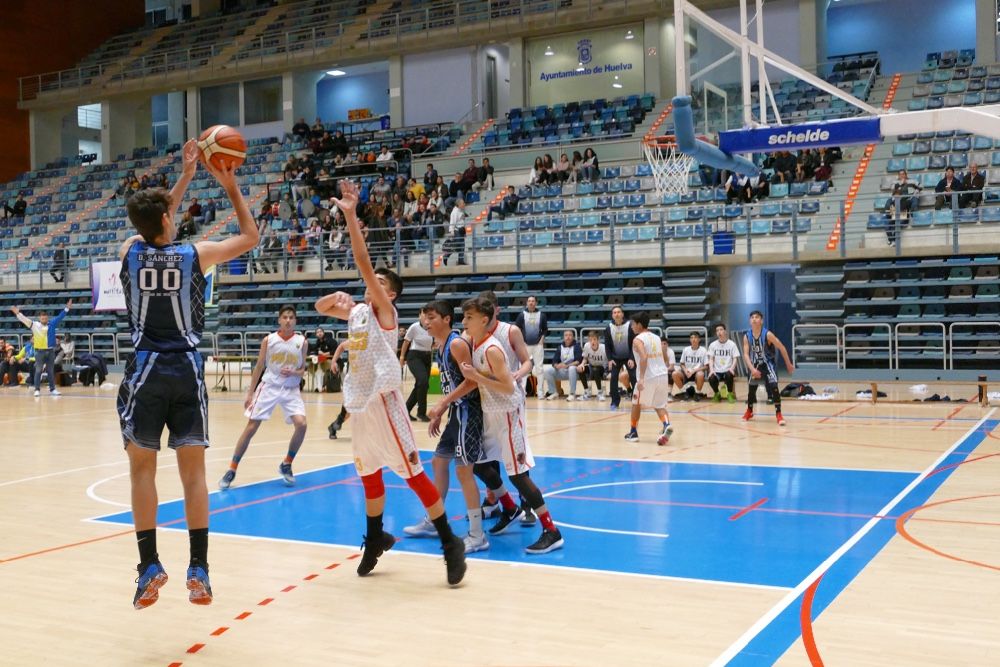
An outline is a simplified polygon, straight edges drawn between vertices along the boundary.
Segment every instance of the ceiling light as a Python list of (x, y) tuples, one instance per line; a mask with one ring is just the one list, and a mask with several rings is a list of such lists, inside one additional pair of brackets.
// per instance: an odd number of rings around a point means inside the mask
[(619, 76), (615, 74), (614, 78), (614, 82), (612, 83), (612, 87), (617, 89), (621, 89), (623, 87), (620, 81), (619, 80)]
[(546, 49), (544, 53), (545, 56), (551, 56), (555, 55), (555, 54), (551, 47), (547, 45)]
[(632, 30), (628, 30), (625, 37), (626, 40), (630, 40), (634, 39), (634, 35)]
[(327, 71), (326, 74), (330, 76), (337, 77), (346, 75), (346, 72), (342, 70), (338, 69), (334, 69), (334, 70)]

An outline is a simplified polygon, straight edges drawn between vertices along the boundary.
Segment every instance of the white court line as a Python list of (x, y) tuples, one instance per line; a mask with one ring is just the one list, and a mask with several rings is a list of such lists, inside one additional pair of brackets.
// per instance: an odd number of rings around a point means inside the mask
[(616, 534), (644, 537), (658, 538), (665, 539), (669, 537), (669, 534), (663, 533), (658, 533), (599, 528), (583, 526), (573, 524), (560, 521), (555, 521), (556, 525), (563, 527), (592, 532)]
[(47, 414), (42, 414), (30, 417), (26, 417), (10, 419), (3, 419), (3, 425), (21, 422), (43, 421), (47, 418), (54, 417), (59, 417), (57, 418), (91, 415), (95, 413), (92, 409), (87, 411), (73, 412), (69, 413)]
[[(43, 479), (61, 475), (84, 471), (114, 465), (122, 464), (127, 465), (128, 461), (127, 457), (124, 457), (119, 460), (96, 464), (87, 466), (48, 473), (2, 482), (0, 482), (0, 488), (21, 483)], [(280, 440), (264, 441), (256, 444), (262, 445), (281, 444), (287, 443), (287, 439)], [(317, 438), (312, 439), (306, 438), (303, 443), (312, 441), (327, 442), (327, 439)], [(306, 456), (317, 456), (317, 454), (306, 454)], [(4, 424), (9, 422), (3, 421)], [(212, 459), (213, 462), (218, 460)], [(124, 449), (120, 450), (124, 453)]]
[[(522, 567), (555, 569), (567, 573), (585, 572), (589, 574), (606, 575), (618, 577), (627, 577), (687, 583), (716, 585), (720, 586), (772, 591), (788, 591), (789, 587), (716, 580), (618, 571), (534, 562), (528, 562), (481, 558), (474, 558), (466, 561), (470, 563), (487, 564), (516, 568)], [(354, 552), (359, 550), (360, 545), (316, 542), (285, 538), (264, 537), (212, 531), (212, 538), (228, 537), (255, 542), (261, 541), (311, 546), (323, 548), (344, 549)], [(392, 558), (398, 555), (410, 557), (431, 558), (440, 561), (440, 553), (434, 554), (393, 549), (387, 552), (384, 557)], [(167, 530), (187, 533), (187, 529), (171, 527), (158, 527), (158, 530)], [(88, 519), (84, 521), (100, 523), (105, 526), (110, 524), (93, 519)]]
[[(728, 462), (679, 460), (656, 458), (647, 459), (622, 457), (608, 458), (595, 458), (576, 455), (540, 454), (538, 458), (568, 459), (609, 463), (619, 461), (627, 462), (669, 464), (678, 465), (699, 465), (719, 467), (737, 467), (748, 468), (755, 467), (766, 468), (818, 470), (862, 472), (917, 474), (916, 470), (873, 469), (869, 468), (834, 467), (823, 466), (793, 465)], [(544, 495), (552, 495), (553, 492), (548, 492)]]
[(714, 667), (726, 665), (774, 620), (780, 614), (798, 598), (814, 581), (825, 573), (875, 526), (882, 521), (882, 517), (891, 515), (893, 509), (920, 483), (925, 479), (970, 436), (974, 433), (992, 416), (997, 408), (993, 408), (978, 422), (972, 427), (947, 450), (942, 454), (881, 509), (874, 516), (842, 545), (765, 614), (716, 659), (710, 664)]

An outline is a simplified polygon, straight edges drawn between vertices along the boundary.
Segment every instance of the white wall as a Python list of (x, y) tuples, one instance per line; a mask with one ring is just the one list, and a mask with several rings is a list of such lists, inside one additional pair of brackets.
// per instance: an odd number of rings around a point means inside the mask
[(478, 101), (479, 82), (474, 80), (476, 68), (474, 61), (478, 50), (477, 46), (403, 56), (402, 94), (403, 100), (403, 125), (408, 126), (440, 122), (457, 121)]

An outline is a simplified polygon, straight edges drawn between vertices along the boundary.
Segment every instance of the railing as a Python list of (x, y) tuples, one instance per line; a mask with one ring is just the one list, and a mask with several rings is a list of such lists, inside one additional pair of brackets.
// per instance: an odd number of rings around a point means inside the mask
[[(100, 63), (19, 78), (19, 100), (23, 102), (35, 99), (44, 93), (77, 89), (100, 82), (106, 88), (123, 87), (129, 80), (165, 78), (172, 75), (189, 80), (220, 73), (280, 66), (284, 64), (309, 62), (349, 55), (357, 58), (358, 52), (392, 48), (405, 39), (414, 38), (428, 42), (440, 39), (442, 30), (451, 30), (455, 35), (480, 33), (486, 30), (500, 37), (523, 33), (525, 16), (535, 21), (549, 16), (550, 24), (563, 26), (593, 19), (596, 11), (609, 16), (640, 15), (665, 11), (672, 3), (667, 0), (575, 0), (570, 4), (557, 0), (461, 0), (395, 14), (369, 18), (363, 23), (348, 20), (255, 37), (245, 44), (234, 39), (142, 56), (131, 60)], [(237, 45), (240, 49), (226, 63), (214, 62), (219, 55)], [(355, 41), (346, 38), (363, 27), (362, 36)], [(197, 28), (197, 21), (185, 25)]]

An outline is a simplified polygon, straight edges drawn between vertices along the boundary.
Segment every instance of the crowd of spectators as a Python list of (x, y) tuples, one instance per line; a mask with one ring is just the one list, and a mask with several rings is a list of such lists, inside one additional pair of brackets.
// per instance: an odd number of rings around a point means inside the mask
[(592, 182), (600, 179), (599, 161), (594, 149), (587, 147), (582, 155), (578, 150), (573, 152), (571, 160), (567, 153), (562, 153), (556, 162), (552, 155), (547, 153), (542, 156), (536, 157), (528, 176), (528, 185), (550, 185), (571, 182)]

